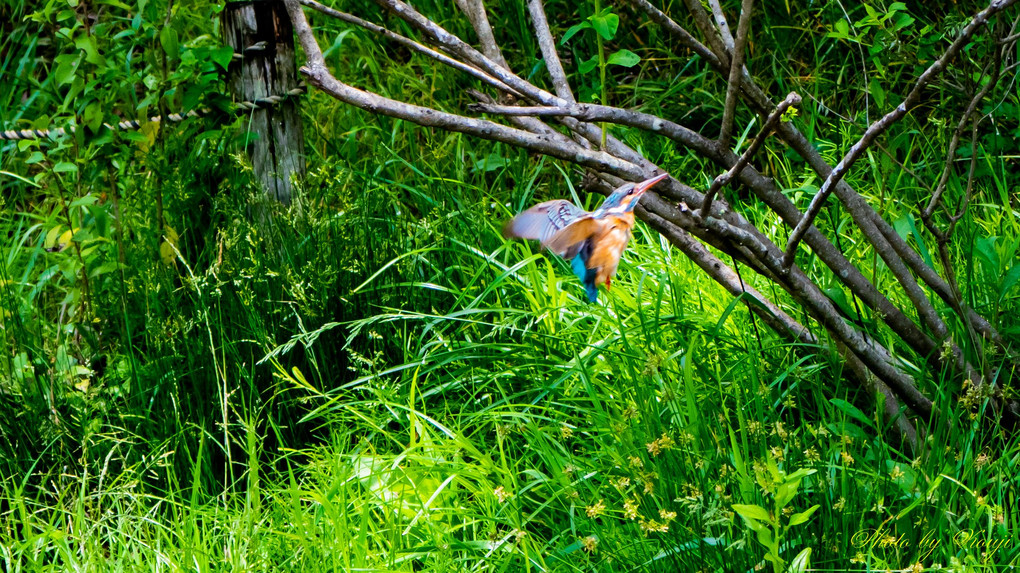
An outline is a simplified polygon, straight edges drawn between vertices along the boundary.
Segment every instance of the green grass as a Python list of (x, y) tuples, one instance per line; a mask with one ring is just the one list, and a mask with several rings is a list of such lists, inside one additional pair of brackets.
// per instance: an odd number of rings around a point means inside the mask
[[(281, 213), (276, 236), (259, 236), (246, 225), (228, 226), (222, 263), (194, 276), (183, 250), (175, 266), (158, 263), (145, 290), (165, 289), (178, 325), (145, 325), (151, 346), (177, 352), (160, 360), (136, 355), (158, 429), (133, 417), (100, 417), (93, 432), (83, 428), (83, 458), (72, 472), (44, 463), (2, 482), (7, 525), (1, 531), (7, 569), (101, 569), (113, 562), (126, 569), (335, 570), (751, 570), (765, 553), (731, 509), (737, 503), (771, 506), (769, 467), (811, 470), (790, 506), (798, 512), (821, 505), (808, 522), (792, 528), (782, 548), (787, 558), (810, 546), (814, 567), (842, 568), (855, 554), (875, 568), (981, 559), (981, 553), (952, 545), (953, 534), (973, 530), (991, 541), (1005, 539), (1017, 524), (1010, 513), (1019, 450), (1016, 439), (984, 428), (947, 394), (938, 403), (954, 424), (935, 427), (917, 455), (888, 440), (885, 425), (851, 404), (868, 398), (849, 393), (837, 364), (815, 349), (790, 346), (763, 328), (748, 328), (748, 313), (640, 226), (612, 291), (590, 306), (564, 264), (497, 235), (508, 210), (493, 200), (500, 183), (455, 186), (424, 171), (425, 163), (393, 185), (383, 173), (369, 177), (332, 168), (328, 185), (310, 186), (304, 212)], [(443, 220), (381, 217), (421, 206), (419, 196), (449, 208)], [(907, 540), (897, 547), (856, 547), (855, 533), (876, 528)], [(115, 389), (107, 379), (104, 388), (78, 396), (93, 409)], [(361, 309), (365, 317), (336, 321), (329, 304)], [(539, 164), (498, 175), (525, 181), (545, 168)], [(990, 563), (1007, 564), (1018, 556), (1008, 544), (989, 556)], [(943, 542), (925, 559), (919, 543), (929, 531)], [(347, 260), (353, 251), (376, 254), (375, 262)], [(204, 404), (187, 387), (205, 387)], [(336, 203), (346, 196), (360, 197), (343, 209)], [(339, 289), (343, 303), (321, 290)]]
[[(733, 508), (755, 505), (782, 517), (774, 547), (787, 566), (809, 548), (811, 567), (819, 570), (924, 568), (979, 572), (1019, 564), (1017, 498), (1020, 444), (1015, 434), (982, 422), (987, 397), (959, 393), (960, 382), (926, 370), (925, 360), (892, 344), (943, 413), (913, 452), (876, 412), (874, 398), (854, 389), (831, 352), (782, 340), (656, 235), (639, 223), (611, 291), (590, 306), (566, 264), (524, 242), (508, 242), (499, 235), (503, 221), (540, 199), (571, 196), (591, 209), (600, 200), (572, 187), (581, 177), (563, 164), (497, 145), (366, 115), (313, 92), (304, 102), (310, 170), (291, 209), (270, 205), (272, 224), (251, 224), (261, 199), (236, 141), (243, 138), (244, 118), (226, 126), (192, 120), (164, 134), (163, 143), (144, 152), (137, 142), (66, 142), (0, 146), (3, 188), (0, 232), (0, 375), (0, 562), (5, 570), (400, 571), (745, 571), (772, 568), (763, 539)], [(1007, 281), (1020, 243), (1006, 143), (988, 140), (980, 190), (952, 248), (968, 302), (1015, 338), (1018, 299)], [(658, 42), (652, 28), (635, 76), (612, 77), (611, 100), (668, 115), (682, 109), (684, 123), (715, 134), (717, 80)], [(799, 41), (763, 30), (750, 66), (775, 72), (774, 94), (795, 88), (825, 96), (844, 83), (865, 82), (844, 59), (844, 46), (805, 27)], [(464, 85), (416, 59), (392, 62), (368, 36), (344, 36), (329, 61), (360, 84), (403, 99), (445, 105)], [(891, 196), (883, 215), (895, 222), (924, 191), (879, 154), (850, 181), (876, 202)], [(659, 140), (621, 129), (617, 134), (692, 184), (704, 185), (716, 170)], [(43, 79), (48, 61), (18, 27), (4, 41), (0, 73)], [(802, 203), (819, 182), (778, 145), (760, 161), (794, 200)], [(834, 207), (817, 222), (881, 285), (891, 280)], [(803, 126), (833, 158), (855, 137), (857, 126), (805, 111)], [(908, 138), (920, 119), (889, 136), (892, 152), (919, 156), (917, 170), (939, 167), (945, 140)], [(37, 116), (59, 99), (60, 90), (30, 89), (30, 100), (2, 92), (3, 121)], [(784, 233), (752, 199), (740, 198), (749, 218), (780, 239)], [(783, 294), (742, 268), (743, 278), (811, 325)], [(1008, 386), (1008, 360), (990, 355), (979, 357)], [(421, 6), (454, 28), (464, 25), (447, 6)], [(533, 46), (511, 53), (517, 69), (532, 68)], [(161, 195), (168, 229), (155, 229), (155, 194)], [(855, 116), (863, 105), (849, 91), (838, 107)], [(514, 11), (505, 30), (528, 30), (526, 17)], [(796, 14), (833, 22), (830, 7)], [(787, 527), (790, 517), (818, 506), (805, 522)], [(578, 60), (595, 46), (571, 42)], [(77, 172), (56, 172), (60, 160), (78, 165)], [(806, 270), (823, 278), (821, 267), (806, 257)], [(45, 154), (44, 162), (25, 163), (34, 150)], [(874, 337), (889, 335), (871, 316)], [(24, 7), (0, 5), (20, 18)], [(790, 57), (770, 58), (772, 45)]]

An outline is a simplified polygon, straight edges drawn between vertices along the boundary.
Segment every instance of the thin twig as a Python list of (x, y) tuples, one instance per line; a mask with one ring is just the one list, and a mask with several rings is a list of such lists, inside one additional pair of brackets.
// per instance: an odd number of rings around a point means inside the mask
[[(976, 169), (977, 161), (978, 127), (981, 119), (975, 118), (972, 123), (971, 142), (971, 156), (966, 188), (964, 196), (956, 213), (949, 217), (949, 223), (945, 231), (940, 231), (932, 225), (928, 228), (936, 237), (938, 247), (947, 281), (956, 293), (957, 305), (963, 300), (956, 278), (951, 259), (947, 246), (951, 239), (957, 223), (964, 214), (970, 202), (973, 191), (974, 174)], [(961, 315), (963, 311), (957, 310)]]
[(975, 118), (972, 129), (971, 138), (971, 158), (964, 198), (959, 207), (956, 214), (949, 217), (949, 226), (945, 232), (947, 239), (953, 234), (956, 225), (963, 216), (973, 196), (974, 178), (977, 163), (978, 131), (978, 127), (981, 122), (980, 118)]
[(519, 93), (501, 81), (475, 67), (459, 61), (388, 29), (350, 14), (333, 9), (314, 0), (299, 0), (300, 3), (321, 13), (381, 35), (414, 51), (420, 53), (448, 66), (468, 74), (502, 91), (521, 97)]
[(720, 145), (727, 148), (730, 146), (737, 97), (741, 82), (741, 77), (750, 27), (751, 15), (753, 8), (753, 0), (742, 0), (740, 17), (731, 62), (724, 106), (722, 124), (719, 137)]
[(876, 142), (874, 146), (881, 151), (902, 171), (910, 176), (919, 185), (929, 192), (932, 190), (930, 183), (919, 174), (908, 166), (902, 161), (897, 158), (887, 147), (880, 142)]
[(922, 91), (945, 67), (968, 42), (973, 34), (988, 21), (990, 17), (1015, 3), (1018, 0), (994, 0), (988, 7), (977, 14), (964, 28), (956, 39), (941, 57), (924, 71), (902, 103), (893, 110), (871, 125), (860, 139), (831, 171), (818, 192), (812, 200), (806, 212), (789, 237), (784, 258), (784, 266), (789, 267), (793, 262), (798, 244), (806, 231), (812, 224), (832, 190), (850, 168), (878, 136), (899, 120), (920, 101)]
[(400, 0), (373, 0), (378, 4), (423, 33), (442, 50), (459, 57), (477, 66), (521, 94), (526, 98), (549, 106), (561, 106), (567, 104), (566, 100), (539, 88), (524, 80), (501, 64), (475, 49), (460, 38), (424, 16), (407, 3)]
[(971, 99), (967, 107), (961, 116), (957, 126), (952, 135), (941, 175), (933, 191), (928, 205), (920, 213), (922, 220), (928, 225), (933, 214), (939, 203), (946, 188), (956, 154), (956, 150), (961, 136), (977, 107), (989, 92), (998, 82), (1001, 64), (1002, 51), (997, 49), (994, 52), (993, 61), (988, 63), (979, 77), (984, 77), (990, 65), (992, 69), (991, 76), (988, 81)]
[(714, 197), (719, 190), (730, 182), (749, 162), (764, 142), (768, 135), (772, 133), (774, 127), (786, 111), (792, 106), (799, 106), (803, 100), (796, 92), (791, 92), (777, 107), (767, 119), (764, 125), (750, 145), (728, 171), (716, 177), (706, 194), (701, 210), (701, 217), (707, 217), (710, 212)]
[(670, 34), (676, 37), (680, 43), (690, 49), (714, 67), (722, 70), (722, 64), (718, 56), (709, 48), (700, 42), (685, 29), (667, 15), (654, 6), (647, 0), (632, 0), (634, 5), (646, 14), (650, 19), (658, 24)]

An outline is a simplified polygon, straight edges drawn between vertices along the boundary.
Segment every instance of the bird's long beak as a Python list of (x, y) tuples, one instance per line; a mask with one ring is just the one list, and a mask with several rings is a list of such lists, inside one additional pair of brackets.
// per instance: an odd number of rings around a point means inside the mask
[(635, 185), (635, 195), (638, 197), (659, 182), (670, 176), (667, 172), (646, 180)]

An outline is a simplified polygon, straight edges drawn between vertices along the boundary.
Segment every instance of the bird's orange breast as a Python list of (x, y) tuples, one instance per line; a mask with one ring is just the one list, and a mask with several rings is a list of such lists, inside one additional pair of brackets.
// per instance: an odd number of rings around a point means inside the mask
[(592, 253), (586, 265), (589, 269), (596, 269), (595, 285), (600, 285), (608, 283), (616, 273), (620, 258), (628, 243), (634, 223), (634, 214), (629, 212), (622, 215), (612, 215), (603, 219), (600, 231), (592, 237)]

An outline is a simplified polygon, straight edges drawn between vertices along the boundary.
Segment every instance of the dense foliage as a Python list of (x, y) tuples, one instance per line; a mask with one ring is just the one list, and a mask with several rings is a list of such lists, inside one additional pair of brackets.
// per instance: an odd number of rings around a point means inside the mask
[[(871, 397), (851, 390), (838, 356), (779, 338), (655, 234), (639, 224), (611, 293), (590, 306), (567, 266), (526, 244), (504, 241), (501, 222), (539, 199), (570, 196), (591, 209), (600, 198), (579, 195), (577, 172), (514, 149), (361, 113), (314, 92), (302, 101), (310, 169), (290, 207), (265, 202), (244, 153), (245, 115), (232, 115), (222, 79), (232, 53), (221, 45), (216, 19), (222, 5), (198, 1), (0, 0), (0, 120), (4, 129), (66, 129), (42, 139), (0, 143), (0, 561), (8, 571), (85, 569), (505, 571), (724, 571), (813, 566), (820, 569), (938, 567), (967, 571), (1017, 564), (1019, 444), (1015, 433), (982, 420), (987, 397), (963, 392), (905, 351), (901, 361), (932, 393), (942, 414), (915, 451), (899, 441)], [(797, 88), (807, 100), (797, 120), (834, 161), (860, 134), (861, 126), (894, 104), (979, 5), (968, 1), (932, 7), (870, 0), (864, 3), (762, 2), (747, 66), (780, 94)], [(1020, 230), (1015, 169), (1020, 113), (1013, 81), (983, 104), (994, 118), (976, 143), (990, 159), (977, 165), (976, 192), (950, 246), (967, 300), (1015, 346), (1020, 334)], [(614, 6), (621, 34), (607, 47), (599, 35), (578, 27), (564, 48), (582, 98), (645, 106), (692, 127), (716, 130), (721, 107), (689, 106), (711, 78), (626, 7)], [(927, 258), (932, 241), (911, 215), (924, 191), (911, 172), (938, 172), (974, 69), (962, 64), (857, 169), (870, 175), (856, 184)], [(336, 38), (325, 55), (347, 82), (417, 103), (466, 102), (468, 82), (384, 45), (366, 32), (321, 19), (321, 37)], [(617, 134), (684, 179), (703, 184), (717, 173), (662, 141), (622, 129)], [(499, 17), (509, 57), (540, 74), (538, 47), (511, 39), (531, 37), (523, 2), (505, 2)], [(790, 197), (800, 201), (820, 184), (791, 153), (758, 158)], [(134, 131), (110, 130), (107, 123), (200, 108), (213, 114)], [(549, 10), (572, 18), (553, 25), (558, 36), (604, 10), (597, 2), (556, 3)], [(842, 248), (862, 268), (882, 265), (847, 232)], [(1015, 376), (1009, 356), (985, 356), (1006, 388)], [(427, 7), (454, 30), (466, 26), (448, 2)], [(833, 204), (818, 223), (839, 231), (848, 216)], [(345, 9), (386, 22), (371, 2), (345, 2)], [(851, 317), (860, 311), (835, 283), (830, 293)], [(917, 125), (947, 125), (918, 147)], [(955, 206), (964, 193), (956, 177), (949, 192)], [(273, 212), (270, 221), (254, 221), (255, 206)]]

